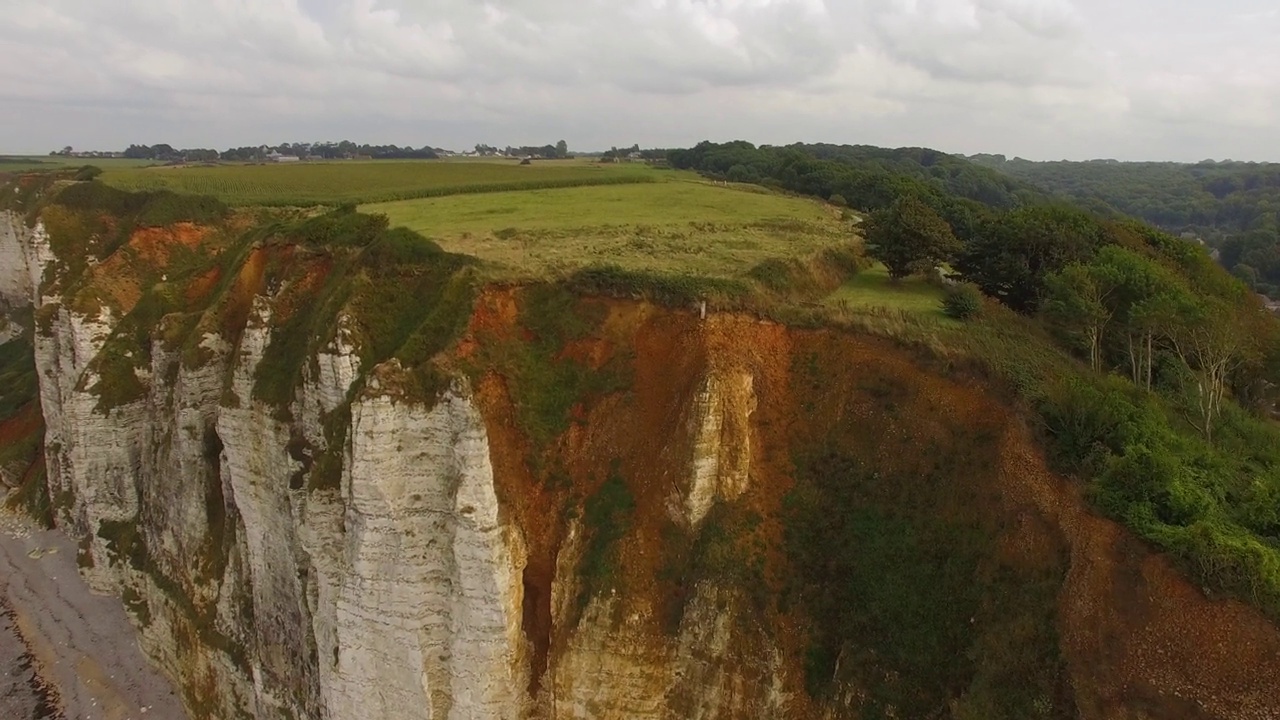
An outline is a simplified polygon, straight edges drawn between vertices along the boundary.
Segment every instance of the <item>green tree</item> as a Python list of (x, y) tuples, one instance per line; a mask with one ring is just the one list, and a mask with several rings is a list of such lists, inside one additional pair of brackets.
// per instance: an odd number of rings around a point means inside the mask
[(1251, 288), (1253, 288), (1258, 285), (1259, 277), (1258, 272), (1251, 266), (1243, 263), (1239, 263), (1234, 266), (1231, 271), (1233, 275), (1239, 279)]
[(1213, 434), (1233, 373), (1252, 359), (1258, 348), (1247, 319), (1238, 309), (1217, 298), (1208, 297), (1200, 300), (1180, 313), (1181, 320), (1169, 335), (1173, 348), (1183, 363), (1192, 373), (1191, 393), (1195, 403), (1192, 409), (1192, 421), (1209, 442), (1213, 442)]
[(1123, 325), (1125, 332), (1125, 344), (1132, 382), (1148, 390), (1152, 390), (1154, 358), (1158, 349), (1156, 340), (1168, 337), (1176, 329), (1181, 314), (1190, 300), (1179, 288), (1169, 291), (1154, 293), (1130, 305), (1123, 316)]
[(1102, 370), (1104, 336), (1117, 310), (1112, 297), (1120, 283), (1115, 269), (1105, 264), (1088, 264), (1074, 263), (1046, 278), (1044, 312), (1051, 321), (1079, 339), (1088, 349), (1091, 369)]
[(978, 285), (984, 292), (1020, 312), (1034, 312), (1044, 296), (1046, 278), (1072, 262), (1088, 262), (1102, 242), (1102, 228), (1093, 218), (1077, 210), (1055, 206), (1034, 206), (1020, 209), (986, 220), (968, 241), (957, 259), (957, 268), (966, 279)]
[(566, 140), (559, 140), (555, 147), (556, 157), (561, 158), (568, 158), (568, 146)]
[(1157, 349), (1156, 340), (1166, 336), (1189, 301), (1188, 291), (1183, 280), (1151, 258), (1124, 247), (1109, 245), (1102, 247), (1090, 265), (1095, 276), (1108, 278), (1110, 290), (1106, 301), (1112, 318), (1110, 346), (1122, 349), (1133, 382), (1150, 390), (1151, 386), (1153, 358)]
[(959, 250), (960, 244), (949, 225), (931, 208), (914, 195), (900, 196), (889, 208), (872, 216), (867, 236), (869, 254), (887, 267), (891, 278), (897, 280), (915, 273), (927, 272)]

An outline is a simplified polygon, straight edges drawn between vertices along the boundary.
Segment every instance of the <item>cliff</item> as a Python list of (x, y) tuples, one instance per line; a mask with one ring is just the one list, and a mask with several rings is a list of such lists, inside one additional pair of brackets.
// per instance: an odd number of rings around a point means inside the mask
[(740, 313), (699, 314), (638, 301), (580, 297), (558, 286), (483, 287), (467, 260), (348, 213), (267, 221), (242, 215), (166, 210), (164, 224), (147, 222), (161, 202), (84, 197), (46, 206), (38, 218), (0, 213), (1, 295), (32, 303), (48, 494), (57, 524), (80, 544), (80, 570), (95, 588), (120, 596), (139, 626), (146, 654), (175, 678), (196, 718), (661, 718), (852, 717), (1261, 719), (1280, 716), (1280, 630), (1255, 610), (1234, 600), (1207, 597), (1167, 560), (1088, 509), (1076, 485), (1050, 472), (1033, 434), (1002, 395), (976, 377), (942, 371), (898, 344), (845, 330), (793, 328)]

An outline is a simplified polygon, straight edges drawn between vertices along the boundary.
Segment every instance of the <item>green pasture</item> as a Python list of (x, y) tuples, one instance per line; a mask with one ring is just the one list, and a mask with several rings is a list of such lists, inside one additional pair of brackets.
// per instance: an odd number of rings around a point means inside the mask
[(756, 187), (715, 185), (683, 174), (665, 173), (658, 182), (454, 196), (365, 205), (361, 211), (386, 214), (393, 226), (404, 226), (440, 243), (445, 249), (480, 257), (502, 277), (542, 277), (593, 264), (610, 264), (629, 269), (678, 274), (740, 276), (765, 259), (803, 259), (826, 248), (849, 244), (855, 237), (852, 225), (825, 203), (772, 193)]
[(862, 271), (849, 280), (827, 298), (827, 303), (852, 309), (882, 308), (920, 314), (935, 315), (940, 318), (945, 318), (941, 310), (941, 303), (944, 293), (943, 288), (919, 276), (912, 276), (895, 282), (889, 277), (887, 269), (879, 262), (872, 267)]

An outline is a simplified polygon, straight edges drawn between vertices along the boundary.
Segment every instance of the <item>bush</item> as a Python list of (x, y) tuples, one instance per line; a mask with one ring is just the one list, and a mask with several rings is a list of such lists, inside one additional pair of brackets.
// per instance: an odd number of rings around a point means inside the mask
[(618, 561), (616, 547), (628, 531), (635, 513), (635, 499), (616, 466), (596, 493), (584, 502), (583, 517), (585, 527), (590, 536), (581, 561), (584, 594), (580, 598), (584, 604), (592, 597), (613, 587), (616, 581), (615, 572)]
[(213, 224), (225, 218), (230, 210), (223, 202), (213, 197), (202, 195), (181, 195), (168, 191), (158, 191), (146, 195), (136, 218), (137, 225), (148, 227), (164, 227), (182, 222), (188, 222), (200, 224)]
[(982, 311), (983, 306), (982, 293), (976, 286), (966, 283), (949, 286), (942, 301), (942, 309), (947, 316), (960, 320), (966, 320), (978, 316)]
[(102, 169), (96, 166), (89, 165), (85, 165), (74, 174), (73, 179), (77, 181), (90, 181), (96, 178), (103, 173)]
[(134, 224), (138, 226), (161, 227), (180, 222), (212, 224), (226, 217), (230, 209), (222, 202), (213, 197), (198, 195), (181, 195), (167, 190), (133, 193), (110, 187), (98, 182), (86, 182), (72, 185), (58, 193), (54, 201), (57, 205), (78, 211), (112, 215), (124, 226)]
[(848, 206), (848, 201), (843, 195), (837, 194), (832, 194), (827, 201), (831, 204), (843, 208)]

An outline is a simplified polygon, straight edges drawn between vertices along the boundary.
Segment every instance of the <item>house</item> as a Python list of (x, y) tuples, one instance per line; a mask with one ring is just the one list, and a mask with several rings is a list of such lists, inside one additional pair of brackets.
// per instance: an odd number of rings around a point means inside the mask
[(267, 160), (271, 162), (283, 163), (292, 162), (297, 162), (301, 159), (296, 156), (288, 155), (284, 155), (273, 150), (266, 155)]

